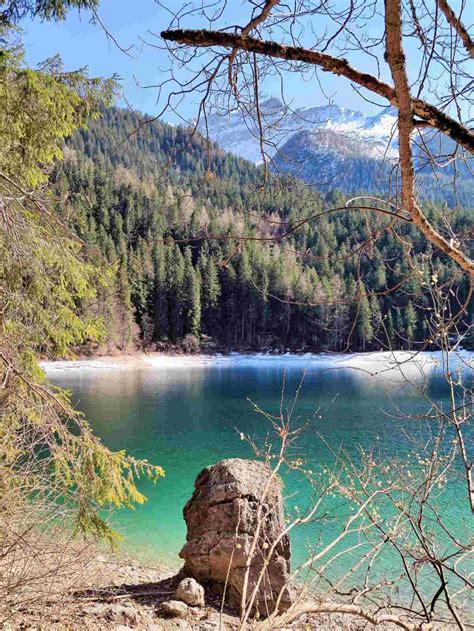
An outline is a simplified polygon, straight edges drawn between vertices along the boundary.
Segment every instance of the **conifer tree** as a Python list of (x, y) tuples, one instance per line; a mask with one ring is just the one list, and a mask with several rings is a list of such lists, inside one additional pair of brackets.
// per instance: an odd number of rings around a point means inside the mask
[(156, 244), (153, 251), (154, 269), (153, 306), (153, 324), (154, 330), (153, 337), (155, 341), (166, 340), (169, 335), (169, 312), (166, 280), (167, 278), (165, 248), (162, 244)]
[(409, 348), (411, 348), (411, 345), (416, 335), (417, 324), (418, 320), (416, 312), (411, 301), (409, 301), (404, 311), (404, 330), (405, 336), (408, 342)]
[(218, 302), (221, 290), (219, 280), (217, 268), (214, 258), (205, 253), (200, 256), (200, 269), (202, 281), (202, 299), (203, 315), (204, 319), (210, 322), (215, 312)]
[(183, 297), (184, 335), (189, 334), (193, 335), (197, 338), (200, 338), (201, 322), (201, 282), (199, 271), (194, 269), (192, 261), (192, 254), (190, 248), (186, 248), (184, 260)]
[(368, 297), (363, 282), (359, 281), (357, 286), (358, 288), (358, 306), (357, 329), (357, 333), (361, 343), (363, 351), (371, 343), (374, 337), (374, 332), (372, 322), (372, 314)]
[(397, 347), (397, 342), (395, 332), (395, 327), (393, 315), (390, 309), (386, 317), (385, 330), (385, 336), (386, 338), (385, 342), (391, 349)]
[[(100, 511), (105, 508), (130, 506), (145, 499), (134, 483), (142, 472), (158, 478), (164, 470), (127, 456), (124, 451), (110, 452), (92, 432), (87, 422), (71, 405), (68, 394), (50, 386), (38, 364), (38, 357), (67, 357), (75, 348), (103, 341), (104, 327), (97, 304), (97, 290), (113, 294), (112, 273), (103, 257), (104, 251), (110, 247), (110, 258), (116, 257), (114, 243), (101, 224), (99, 229), (105, 232), (102, 252), (84, 252), (84, 245), (64, 223), (69, 211), (48, 182), (52, 164), (61, 157), (64, 137), (71, 134), (110, 100), (114, 82), (91, 79), (82, 72), (65, 73), (58, 58), (46, 63), (38, 71), (26, 67), (17, 45), (9, 46), (7, 33), (2, 29), (0, 36), (0, 208), (0, 380), (2, 384), (2, 413), (0, 417), (0, 486), (2, 490), (2, 521), (0, 534), (5, 554), (13, 556), (27, 545), (27, 538), (36, 532), (35, 556), (40, 554), (44, 523), (58, 522), (58, 506), (71, 516), (73, 531), (111, 539), (114, 535)], [(124, 264), (119, 272), (120, 305), (124, 305), (129, 324), (133, 316), (129, 299), (127, 272)], [(33, 522), (23, 531), (25, 512), (34, 515)], [(59, 8), (73, 3), (50, 2)], [(87, 204), (88, 212), (94, 213), (94, 204)], [(95, 225), (85, 217), (84, 225)]]
[(173, 341), (179, 341), (183, 336), (183, 292), (184, 270), (184, 260), (178, 245), (169, 246), (166, 266), (167, 268), (167, 290), (169, 299), (168, 304), (169, 308), (170, 336)]
[(382, 343), (385, 341), (382, 334), (382, 314), (378, 298), (376, 295), (372, 295), (370, 298), (371, 322), (373, 330), (373, 337), (378, 339)]
[(383, 261), (377, 261), (375, 268), (374, 277), (374, 281), (373, 285), (376, 290), (380, 290), (384, 288), (386, 284), (386, 276), (385, 265)]
[(118, 295), (119, 299), (118, 306), (118, 331), (120, 342), (119, 348), (122, 350), (128, 349), (132, 343), (134, 338), (134, 331), (135, 325), (133, 316), (131, 295), (131, 291), (127, 272), (126, 263), (122, 260), (119, 265), (118, 278)]

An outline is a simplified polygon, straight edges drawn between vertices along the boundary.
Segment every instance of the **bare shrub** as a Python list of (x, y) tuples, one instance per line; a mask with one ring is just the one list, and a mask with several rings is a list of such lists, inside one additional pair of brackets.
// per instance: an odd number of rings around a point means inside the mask
[[(425, 397), (425, 410), (418, 416), (408, 416), (398, 409), (391, 413), (406, 422), (400, 438), (409, 444), (408, 454), (398, 456), (394, 434), (394, 450), (382, 449), (379, 445), (349, 453), (345, 448), (329, 445), (319, 436), (326, 447), (331, 465), (305, 461), (297, 440), (304, 429), (293, 422), (298, 395), (287, 405), (281, 405), (280, 414), (272, 415), (254, 406), (271, 424), (273, 437), (261, 444), (246, 436), (257, 458), (263, 458), (276, 476), (288, 471), (297, 472), (307, 493), (307, 499), (291, 497), (291, 504), (298, 502), (298, 508), (288, 513), (288, 521), (281, 537), (303, 526), (311, 539), (306, 560), (293, 570), (291, 579), (297, 586), (295, 603), (284, 613), (279, 615), (277, 610), (255, 627), (265, 629), (285, 628), (305, 614), (324, 615), (350, 615), (375, 625), (390, 624), (408, 630), (436, 628), (467, 628), (472, 610), (472, 565), (474, 558), (472, 542), (470, 494), (470, 471), (466, 463), (472, 393), (467, 377), (472, 366), (466, 358), (450, 349), (441, 354), (443, 373), (449, 392), (449, 407), (445, 408), (430, 395), (425, 365), (418, 363), (416, 352), (401, 360), (394, 352), (392, 368), (387, 367), (387, 378), (397, 377), (401, 384)], [(244, 629), (251, 623), (253, 600), (260, 583), (266, 580), (264, 565), (254, 589), (243, 595), (239, 628)], [(269, 561), (278, 539), (267, 552)], [(419, 374), (408, 371), (413, 362)], [(326, 534), (326, 525), (331, 525), (331, 537)], [(251, 553), (248, 560), (248, 572), (253, 563)], [(467, 491), (460, 496), (458, 490), (464, 486)], [(409, 427), (418, 425), (413, 433)]]
[(201, 347), (199, 339), (195, 335), (191, 334), (187, 334), (184, 338), (181, 344), (182, 348), (185, 353), (191, 354), (195, 354), (200, 352)]

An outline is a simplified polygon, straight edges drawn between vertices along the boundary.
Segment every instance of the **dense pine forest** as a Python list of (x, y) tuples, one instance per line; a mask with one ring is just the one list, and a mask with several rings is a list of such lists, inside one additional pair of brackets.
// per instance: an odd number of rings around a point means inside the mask
[[(323, 214), (330, 209), (344, 206), (345, 198), (337, 191), (321, 194), (296, 181), (278, 178), (262, 186), (262, 171), (250, 163), (221, 151), (185, 129), (153, 121), (141, 127), (137, 116), (125, 110), (113, 108), (68, 140), (63, 159), (52, 177), (58, 197), (67, 201), (77, 235), (89, 246), (88, 252), (111, 270), (109, 280), (99, 291), (99, 298), (84, 307), (105, 319), (105, 338), (100, 350), (181, 347), (186, 351), (205, 349), (284, 349), (314, 351), (372, 350), (384, 347), (399, 348), (423, 347), (436, 348), (434, 339), (427, 346), (430, 296), (425, 287), (434, 279), (440, 285), (454, 274), (454, 265), (430, 249), (408, 223), (398, 222), (395, 231), (388, 226), (392, 219), (376, 213), (344, 210)], [(450, 217), (454, 226), (467, 232), (473, 216), (467, 210)], [(428, 275), (414, 273), (413, 264), (427, 256), (431, 263)], [(467, 290), (462, 279), (453, 292), (453, 301), (461, 301)], [(434, 205), (425, 210), (435, 222), (437, 211)], [(322, 214), (293, 231), (299, 221)], [(284, 239), (276, 238), (291, 231)]]

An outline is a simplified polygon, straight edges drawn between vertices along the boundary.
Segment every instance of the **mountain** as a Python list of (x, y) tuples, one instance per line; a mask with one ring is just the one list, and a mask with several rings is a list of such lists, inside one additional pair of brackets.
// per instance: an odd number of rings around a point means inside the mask
[[(398, 239), (389, 227), (390, 218), (353, 211), (327, 212), (344, 204), (344, 198), (336, 192), (321, 195), (296, 178), (272, 178), (262, 189), (262, 168), (212, 145), (210, 154), (203, 138), (184, 127), (175, 127), (156, 121), (137, 129), (138, 119), (130, 112), (113, 108), (69, 139), (52, 180), (60, 200), (68, 200), (75, 230), (95, 258), (112, 273), (109, 285), (98, 289), (97, 299), (83, 307), (104, 319), (106, 336), (102, 353), (139, 345), (146, 348), (182, 347), (190, 351), (203, 342), (207, 348), (325, 350), (337, 351), (378, 349), (387, 338), (392, 348), (409, 348), (415, 339), (426, 339), (426, 311), (431, 303), (425, 288), (433, 269), (441, 284), (449, 282), (455, 266), (438, 251), (433, 252), (409, 222), (399, 224), (396, 230), (405, 243), (411, 242), (413, 255), (431, 261), (425, 277), (412, 275)], [(470, 225), (468, 212), (459, 208), (450, 218), (455, 234), (468, 233)], [(426, 206), (427, 216), (445, 233), (442, 215), (434, 206)], [(452, 301), (465, 300), (467, 279), (461, 278)], [(315, 216), (283, 238), (284, 232)], [(345, 113), (346, 124), (357, 116)], [(408, 277), (410, 283), (393, 291)], [(380, 232), (373, 242), (373, 228)]]
[[(325, 146), (344, 153), (346, 144), (350, 153), (358, 146), (358, 153), (367, 157), (379, 159), (396, 157), (396, 144), (391, 140), (396, 126), (397, 111), (393, 108), (385, 108), (375, 116), (366, 117), (360, 112), (334, 105), (301, 108), (290, 112), (278, 99), (272, 98), (262, 104), (261, 111), (266, 134), (271, 144), (268, 150), (274, 157), (277, 153), (284, 153), (283, 148), (296, 137), (317, 139), (320, 134), (335, 141), (334, 145), (329, 141)], [(225, 150), (257, 163), (262, 161), (257, 126), (253, 120), (242, 116), (240, 112), (235, 111), (225, 115), (212, 114), (207, 118), (211, 139), (218, 143)]]
[[(383, 108), (376, 115), (370, 116), (334, 104), (288, 110), (278, 99), (272, 98), (261, 104), (261, 114), (263, 126), (268, 143), (265, 148), (274, 171), (288, 173), (301, 179), (322, 192), (337, 189), (346, 194), (387, 194), (389, 182), (392, 194), (397, 184), (392, 171), (397, 159), (398, 139), (396, 127), (397, 111), (394, 107)], [(472, 166), (463, 163), (451, 164), (433, 171), (432, 164), (426, 161), (421, 145), (425, 143), (435, 155), (449, 155), (454, 149), (452, 141), (429, 130), (422, 130), (423, 143), (415, 143), (415, 165), (423, 185), (422, 192), (425, 199), (443, 201), (452, 206), (459, 202), (465, 205), (472, 205), (474, 190), (472, 179)], [(212, 113), (208, 118), (209, 137), (227, 151), (252, 161), (257, 164), (262, 161), (258, 130), (253, 118), (242, 116), (241, 112), (234, 111), (229, 114)], [(452, 186), (453, 168), (457, 168), (457, 198)]]

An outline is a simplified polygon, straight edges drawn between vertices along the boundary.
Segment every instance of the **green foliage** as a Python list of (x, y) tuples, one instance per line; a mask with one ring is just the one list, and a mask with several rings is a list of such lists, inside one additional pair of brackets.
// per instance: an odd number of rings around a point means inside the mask
[(202, 281), (202, 301), (203, 309), (208, 312), (213, 311), (217, 306), (220, 293), (220, 287), (217, 267), (214, 258), (203, 253), (202, 252), (200, 259), (200, 269)]
[(418, 319), (416, 312), (411, 301), (409, 301), (406, 307), (404, 317), (405, 331), (405, 335), (409, 345), (416, 339), (416, 331)]
[(100, 0), (7, 0), (6, 2), (2, 2), (0, 8), (0, 24), (5, 24), (9, 25), (16, 24), (26, 17), (38, 18), (48, 20), (60, 20), (64, 19), (68, 11), (73, 8), (82, 9), (95, 9), (98, 5)]
[[(26, 185), (36, 187), (47, 179), (45, 168), (55, 160), (62, 158), (62, 141), (96, 114), (99, 104), (110, 102), (116, 86), (115, 79), (90, 79), (84, 71), (65, 72), (58, 56), (42, 64), (41, 71), (24, 67), (22, 49), (11, 44), (3, 47), (5, 54), (0, 57), (0, 101), (2, 105), (0, 112), (0, 170), (5, 175), (12, 177)], [(7, 33), (5, 39), (11, 39)]]
[[(100, 342), (105, 336), (104, 319), (95, 304), (118, 284), (120, 305), (125, 311), (124, 328), (133, 325), (128, 278), (124, 265), (98, 265), (88, 258), (83, 244), (66, 225), (66, 215), (70, 211), (51, 189), (36, 190), (37, 184), (47, 182), (53, 161), (60, 156), (64, 137), (85, 122), (98, 105), (109, 102), (111, 82), (91, 81), (84, 73), (61, 73), (57, 63), (47, 64), (39, 71), (23, 68), (16, 48), (9, 48), (1, 58), (0, 83), (2, 106), (0, 113), (0, 319), (0, 380), (2, 387), (0, 426), (0, 487), (2, 498), (1, 524), (11, 531), (14, 518), (25, 504), (38, 503), (43, 514), (48, 505), (53, 512), (58, 505), (69, 511), (78, 531), (111, 538), (113, 534), (100, 514), (101, 508), (131, 506), (144, 500), (136, 485), (136, 478), (145, 473), (155, 480), (165, 474), (161, 468), (133, 459), (122, 452), (112, 453), (94, 436), (84, 418), (74, 410), (66, 393), (53, 388), (46, 382), (37, 362), (39, 357), (62, 357), (70, 354), (72, 348)], [(111, 258), (116, 258), (115, 243), (110, 250)]]
[(357, 285), (356, 303), (355, 308), (356, 311), (357, 333), (362, 349), (365, 350), (367, 345), (371, 343), (374, 337), (374, 332), (372, 324), (372, 311), (365, 287), (360, 280)]
[(9, 209), (14, 213), (17, 234), (12, 236), (11, 231), (3, 230), (0, 234), (0, 275), (4, 292), (5, 307), (2, 320), (2, 334), (8, 337), (10, 345), (14, 345), (18, 353), (29, 353), (32, 349), (44, 356), (55, 357), (68, 355), (72, 346), (82, 346), (89, 340), (99, 340), (104, 334), (103, 324), (88, 307), (94, 298), (96, 284), (108, 284), (110, 271), (100, 272), (90, 263), (79, 258), (80, 245), (59, 227), (48, 228), (42, 225), (41, 218), (34, 213), (34, 207), (17, 204)]
[(168, 255), (167, 260), (167, 287), (169, 299), (168, 303), (170, 308), (169, 314), (170, 328), (170, 337), (174, 342), (182, 338), (184, 332), (183, 321), (183, 292), (184, 270), (184, 260), (180, 249), (177, 244), (169, 247), (167, 251)]
[(184, 319), (184, 335), (190, 334), (197, 338), (200, 336), (201, 316), (201, 299), (200, 295), (201, 289), (201, 281), (199, 269), (194, 270), (191, 251), (188, 247), (185, 253), (185, 263), (183, 283)]

